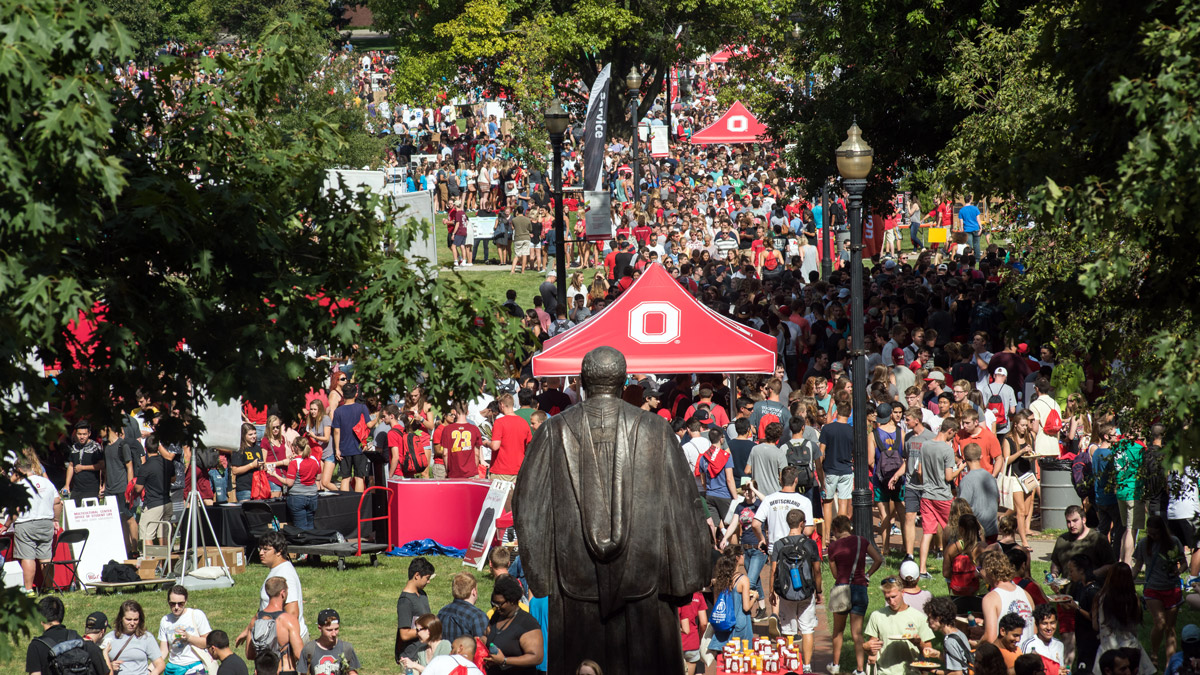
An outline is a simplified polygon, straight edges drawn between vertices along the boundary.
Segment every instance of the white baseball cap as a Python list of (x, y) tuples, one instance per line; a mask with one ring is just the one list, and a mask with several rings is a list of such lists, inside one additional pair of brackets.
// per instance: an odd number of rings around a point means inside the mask
[(919, 566), (915, 561), (909, 560), (902, 563), (899, 568), (899, 575), (901, 579), (910, 580), (915, 580), (919, 578), (920, 574)]
[(1003, 376), (1007, 377), (1008, 374), (1006, 368), (1002, 367), (997, 367), (994, 372), (994, 376)]

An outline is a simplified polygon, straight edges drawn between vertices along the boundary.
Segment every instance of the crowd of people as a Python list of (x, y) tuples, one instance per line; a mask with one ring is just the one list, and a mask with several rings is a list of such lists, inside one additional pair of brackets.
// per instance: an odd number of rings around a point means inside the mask
[[(1199, 606), (1200, 554), (1192, 522), (1199, 508), (1195, 472), (1166, 472), (1161, 465), (1162, 428), (1134, 426), (1119, 410), (1093, 407), (1106, 374), (1078, 354), (1060, 355), (1023, 329), (1022, 306), (1001, 303), (1001, 286), (1021, 269), (1020, 252), (1007, 250), (973, 200), (944, 198), (929, 212), (908, 196), (885, 222), (885, 241), (865, 275), (866, 408), (853, 407), (846, 204), (836, 188), (829, 203), (785, 180), (776, 156), (761, 147), (673, 145), (667, 158), (634, 164), (628, 144), (613, 139), (605, 153), (605, 183), (613, 194), (614, 235), (605, 240), (566, 244), (574, 271), (563, 299), (549, 277), (526, 307), (512, 290), (501, 310), (522, 323), (529, 351), (601, 311), (656, 262), (713, 310), (777, 338), (777, 369), (768, 376), (630, 374), (624, 400), (670, 421), (694, 476), (713, 550), (712, 582), (679, 610), (682, 659), (691, 672), (715, 672), (726, 646), (768, 629), (799, 641), (806, 673), (811, 671), (819, 611), (828, 611), (833, 647), (828, 672), (900, 674), (915, 660), (934, 660), (945, 673), (1097, 673), (1200, 672), (1200, 628), (1175, 629), (1180, 607)], [(526, 448), (542, 423), (580, 399), (575, 378), (534, 378), (528, 357), (501, 378), (437, 411), (425, 398), (425, 382), (393, 394), (356, 380), (353, 357), (320, 357), (313, 362), (331, 374), (328, 386), (299, 402), (245, 402), (238, 449), (215, 451), (159, 442), (156, 427), (180, 411), (147, 388), (117, 426), (97, 428), (80, 419), (50, 452), (22, 452), (11, 479), (29, 491), (32, 507), (9, 518), (30, 596), (38, 561), (46, 561), (61, 499), (116, 496), (131, 553), (162, 536), (156, 527), (193, 488), (208, 503), (285, 497), (291, 523), (309, 529), (320, 491), (357, 491), (391, 478), (517, 479)], [(393, 107), (387, 99), (388, 56), (342, 52), (331, 57), (358, 63), (352, 84), (372, 128), (398, 138), (387, 163), (405, 169), (412, 188), (433, 191), (459, 266), (481, 260), (466, 223), (468, 211), (498, 214), (491, 242), (512, 271), (541, 270), (554, 253), (547, 175), (524, 162), (483, 90), (463, 108), (447, 98), (440, 107)], [(545, 599), (531, 597), (517, 558), (501, 547), (489, 557), (494, 578), (490, 615), (475, 607), (479, 592), (475, 576), (455, 575), (451, 602), (434, 614), (424, 590), (435, 570), (423, 557), (412, 560), (397, 605), (395, 662), (410, 672), (535, 672), (544, 666)], [(307, 635), (300, 584), (283, 538), (268, 534), (258, 548), (270, 570), (258, 610), (244, 628), (229, 626), (259, 673), (358, 671), (354, 648), (338, 638), (339, 613), (322, 610), (315, 639)], [(175, 587), (155, 640), (145, 634), (145, 612), (137, 602), (123, 603), (110, 633), (99, 616), (88, 618), (86, 657), (129, 673), (188, 675), (207, 657), (219, 659), (221, 675), (247, 672), (226, 632), (210, 629), (202, 610), (189, 608), (186, 589)], [(1031, 541), (1045, 468), (1071, 471), (1080, 505), (1068, 507), (1044, 586), (1031, 578)], [(687, 98), (651, 105), (645, 123), (683, 137), (719, 116), (715, 92), (738, 85), (730, 73), (712, 64), (690, 69), (697, 82)], [(53, 597), (40, 601), (48, 640), (31, 644), (26, 671), (47, 673), (50, 648), (73, 638)], [(879, 529), (855, 533), (850, 520), (854, 470), (864, 456), (869, 471)], [(565, 150), (566, 183), (581, 185), (581, 127), (574, 126)], [(831, 274), (821, 276), (820, 234), (828, 227), (837, 243)], [(925, 244), (918, 231), (931, 220), (954, 233), (945, 247)], [(860, 458), (852, 433), (855, 414), (866, 419), (869, 441)], [(900, 563), (896, 577), (875, 579), (890, 556)], [(853, 642), (853, 664), (840, 659), (847, 625)], [(1154, 626), (1147, 643), (1138, 638), (1144, 614)], [(881, 589), (885, 605), (871, 609), (870, 586)], [(600, 666), (585, 662), (578, 671), (599, 674)]]

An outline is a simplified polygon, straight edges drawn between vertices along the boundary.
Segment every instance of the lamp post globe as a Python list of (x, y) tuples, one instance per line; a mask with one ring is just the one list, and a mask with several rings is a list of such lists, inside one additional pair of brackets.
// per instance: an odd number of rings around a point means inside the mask
[(555, 97), (544, 113), (544, 123), (550, 137), (552, 148), (554, 203), (554, 220), (556, 271), (556, 287), (559, 303), (566, 303), (566, 248), (565, 225), (563, 213), (562, 172), (562, 151), (565, 132), (569, 124), (569, 115), (563, 107), (560, 99)]
[(855, 121), (849, 129), (847, 138), (835, 151), (837, 167), (849, 196), (851, 301), (850, 315), (851, 325), (852, 388), (854, 479), (852, 497), (854, 533), (872, 540), (872, 496), (868, 481), (867, 430), (866, 410), (867, 402), (867, 362), (864, 347), (863, 241), (862, 197), (872, 163), (873, 151), (863, 138), (861, 130)]

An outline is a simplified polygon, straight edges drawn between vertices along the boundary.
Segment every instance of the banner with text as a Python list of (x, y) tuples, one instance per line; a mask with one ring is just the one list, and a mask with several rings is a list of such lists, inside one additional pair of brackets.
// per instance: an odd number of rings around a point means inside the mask
[(603, 190), (604, 166), (604, 149), (607, 136), (607, 108), (608, 104), (611, 63), (605, 65), (595, 80), (590, 93), (585, 124), (584, 163), (586, 188), (593, 190)]
[(473, 535), (468, 546), (464, 557), (463, 564), (481, 570), (487, 558), (495, 533), (496, 521), (503, 513), (504, 506), (511, 491), (515, 484), (507, 481), (493, 479), (488, 492), (481, 507), (481, 511), (476, 523)]

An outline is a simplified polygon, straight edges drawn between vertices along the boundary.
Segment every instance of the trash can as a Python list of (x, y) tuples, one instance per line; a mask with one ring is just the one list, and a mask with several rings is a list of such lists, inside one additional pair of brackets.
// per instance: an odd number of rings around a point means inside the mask
[(1038, 460), (1041, 471), (1041, 529), (1066, 529), (1065, 510), (1071, 505), (1082, 505), (1073, 485), (1071, 470), (1071, 461), (1052, 457), (1045, 457)]

